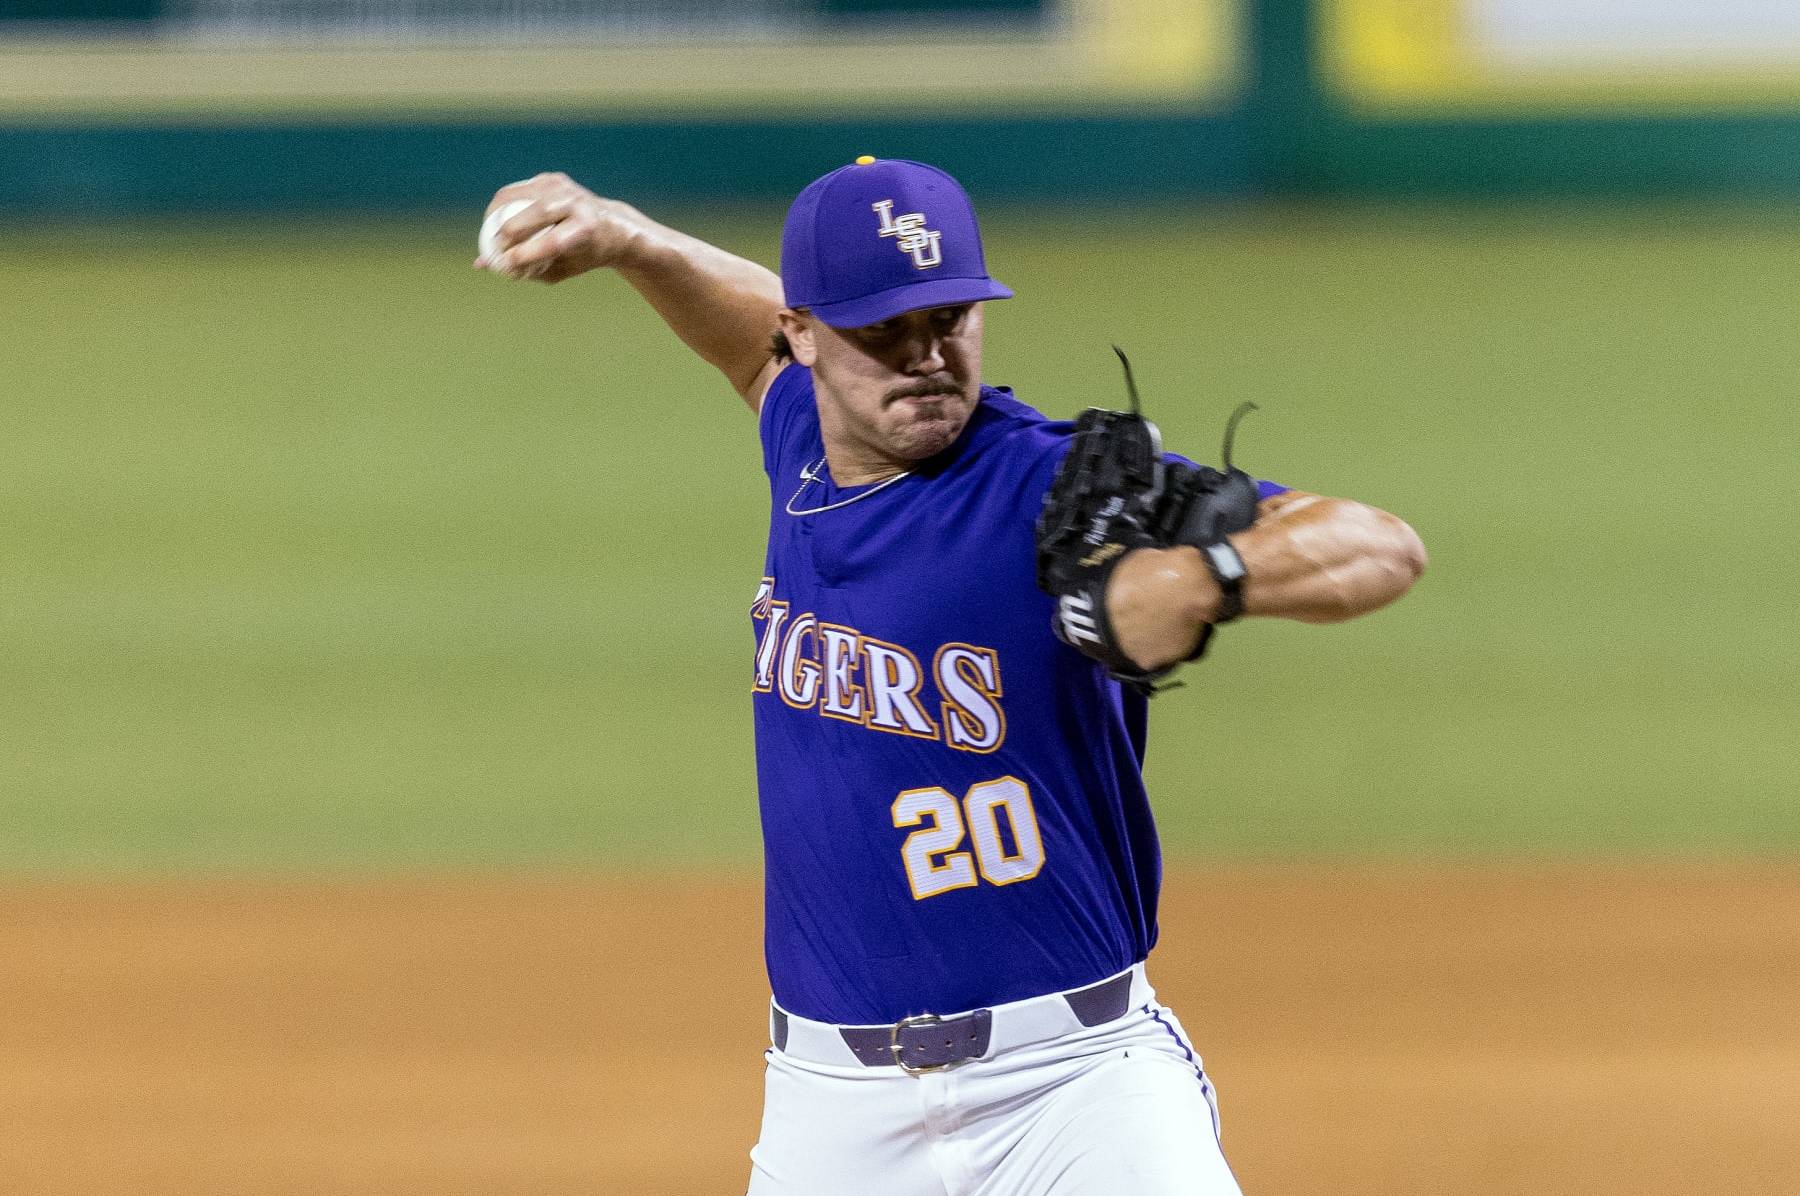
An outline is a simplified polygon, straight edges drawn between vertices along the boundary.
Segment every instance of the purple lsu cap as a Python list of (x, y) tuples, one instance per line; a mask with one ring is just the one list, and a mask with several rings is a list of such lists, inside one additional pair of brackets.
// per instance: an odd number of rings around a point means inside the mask
[(788, 213), (782, 235), (781, 278), (788, 307), (809, 309), (829, 327), (852, 328), (877, 323), (909, 311), (1013, 296), (1013, 291), (988, 276), (972, 203), (957, 182), (946, 172), (920, 162), (863, 157), (812, 182), (797, 196)]

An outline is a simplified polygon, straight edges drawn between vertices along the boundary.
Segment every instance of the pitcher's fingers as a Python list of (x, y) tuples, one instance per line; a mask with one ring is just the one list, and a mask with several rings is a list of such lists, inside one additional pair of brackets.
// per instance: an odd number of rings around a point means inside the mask
[(541, 225), (530, 235), (507, 250), (495, 255), (493, 268), (512, 277), (532, 277), (546, 269), (559, 257), (562, 251), (561, 239), (556, 234), (554, 225)]
[(541, 174), (530, 178), (518, 180), (501, 187), (494, 192), (484, 211), (484, 219), (500, 208), (519, 201), (534, 202), (544, 201), (567, 193), (573, 181), (563, 176)]
[[(553, 224), (544, 227), (511, 249), (495, 255), (487, 264), (489, 269), (515, 279), (538, 279), (553, 270), (566, 270), (571, 264), (570, 250), (580, 241), (579, 231), (560, 224)], [(567, 272), (579, 273), (578, 269)]]
[(531, 239), (538, 233), (562, 220), (568, 212), (568, 200), (538, 200), (504, 220), (495, 231), (494, 247), (497, 252), (505, 252)]
[(514, 199), (535, 199), (566, 191), (575, 186), (573, 180), (561, 172), (543, 172), (536, 175), (509, 183), (497, 189), (486, 208), (488, 212)]

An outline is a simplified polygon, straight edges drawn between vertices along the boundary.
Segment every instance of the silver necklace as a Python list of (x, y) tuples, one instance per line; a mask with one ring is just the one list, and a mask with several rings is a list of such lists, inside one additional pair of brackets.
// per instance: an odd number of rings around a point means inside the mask
[(825, 467), (827, 458), (823, 456), (817, 461), (801, 470), (801, 485), (785, 504), (786, 513), (792, 516), (804, 516), (830, 511), (851, 505), (875, 494), (910, 475), (912, 471), (906, 470), (880, 482), (858, 494), (843, 500), (818, 507), (796, 510), (794, 505), (805, 491), (818, 479), (820, 471)]

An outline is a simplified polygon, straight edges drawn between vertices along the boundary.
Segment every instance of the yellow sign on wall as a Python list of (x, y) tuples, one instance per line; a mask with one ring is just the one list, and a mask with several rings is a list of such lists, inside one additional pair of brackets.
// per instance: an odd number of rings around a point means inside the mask
[(1226, 106), (1240, 90), (1247, 55), (1243, 0), (1065, 0), (1041, 30), (965, 32), (949, 24), (854, 37), (784, 36), (778, 27), (750, 37), (697, 33), (685, 39), (569, 45), (567, 37), (539, 42), (405, 39), (219, 40), (188, 38), (0, 42), (0, 119), (254, 119), (302, 116), (412, 118), (457, 117), (684, 117), (853, 114), (976, 115), (1099, 110), (1211, 110)]
[(1702, 111), (1800, 108), (1800, 0), (1743, 0), (1727, 6), (1702, 0), (1408, 0), (1314, 0), (1320, 20), (1320, 65), (1328, 87), (1359, 110), (1413, 115), (1434, 110), (1585, 114), (1645, 110)]

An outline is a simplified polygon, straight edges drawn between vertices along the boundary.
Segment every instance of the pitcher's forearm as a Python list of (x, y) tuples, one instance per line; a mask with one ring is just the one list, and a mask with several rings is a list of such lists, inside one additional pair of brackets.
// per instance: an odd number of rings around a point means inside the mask
[[(1409, 525), (1395, 516), (1354, 501), (1307, 495), (1285, 495), (1266, 501), (1257, 524), (1228, 538), (1244, 559), (1247, 576), (1243, 584), (1244, 614), (1319, 623), (1340, 622), (1380, 609), (1406, 593), (1427, 564), (1424, 547)], [(1195, 547), (1140, 549), (1122, 560), (1107, 593), (1108, 611), (1121, 646), (1140, 666), (1150, 670), (1185, 658), (1193, 649), (1203, 626), (1217, 617), (1220, 589)]]
[(1406, 593), (1425, 569), (1427, 559), (1423, 544), (1411, 527), (1398, 517), (1365, 504), (1346, 499), (1305, 495), (1286, 503), (1271, 503), (1257, 523), (1234, 539), (1245, 560), (1248, 577), (1244, 589), (1245, 613), (1317, 623), (1342, 622), (1384, 607)]
[(614, 268), (638, 291), (684, 343), (705, 360), (723, 372), (740, 394), (745, 394), (771, 357), (771, 338), (778, 325), (776, 314), (783, 305), (780, 278), (763, 266), (649, 219), (631, 208), (626, 218), (634, 225), (634, 237)]

